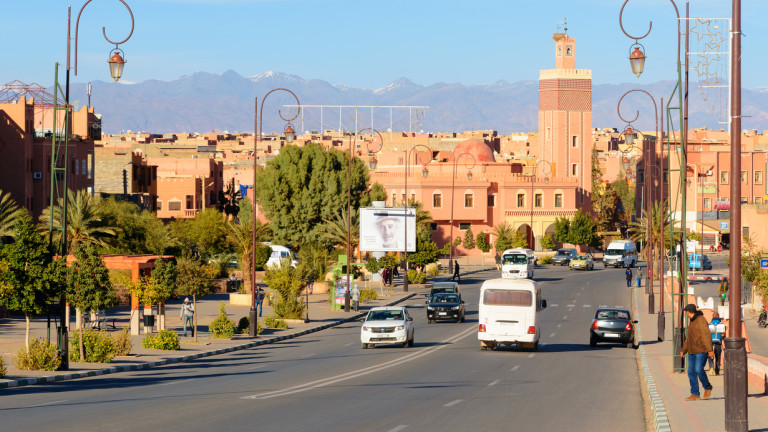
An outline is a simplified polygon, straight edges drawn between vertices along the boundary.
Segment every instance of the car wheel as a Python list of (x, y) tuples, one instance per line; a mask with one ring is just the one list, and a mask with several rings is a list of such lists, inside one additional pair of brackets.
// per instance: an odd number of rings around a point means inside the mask
[(604, 268), (607, 268), (609, 266), (606, 264), (604, 264)]
[(589, 343), (590, 347), (596, 347), (597, 343), (595, 338), (591, 337), (590, 336), (590, 341)]
[(628, 341), (626, 347), (630, 349), (632, 349), (636, 346), (635, 345), (633, 340)]
[(369, 345), (365, 343), (362, 343), (361, 346), (362, 349), (368, 349), (369, 347)]
[(412, 337), (408, 342), (408, 347), (413, 347), (415, 342), (414, 339), (416, 337)]
[(484, 346), (481, 342), (481, 351), (487, 351), (488, 349), (488, 348), (485, 344)]
[(464, 323), (465, 321), (465, 317), (463, 314), (460, 320), (461, 323)]

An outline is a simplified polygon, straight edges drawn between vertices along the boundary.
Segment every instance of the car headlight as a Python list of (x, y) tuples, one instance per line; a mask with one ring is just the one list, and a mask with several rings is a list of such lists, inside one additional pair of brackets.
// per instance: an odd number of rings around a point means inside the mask
[(396, 327), (395, 326), (395, 331), (405, 330), (405, 326), (401, 325)]
[(460, 306), (455, 306), (451, 308), (453, 309), (451, 310), (460, 310)]
[(428, 305), (427, 310), (434, 310), (435, 308), (431, 306), (429, 306)]
[(371, 331), (371, 328), (367, 326), (363, 326), (362, 329), (364, 331)]

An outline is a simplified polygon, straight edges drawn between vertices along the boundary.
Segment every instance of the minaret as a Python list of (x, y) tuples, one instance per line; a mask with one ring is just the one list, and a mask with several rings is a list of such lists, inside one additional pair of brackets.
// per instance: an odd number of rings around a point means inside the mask
[(553, 167), (550, 176), (559, 179), (578, 179), (581, 192), (575, 206), (590, 209), (592, 128), (591, 117), (591, 70), (575, 69), (575, 40), (567, 35), (567, 27), (563, 27), (563, 32), (553, 33), (555, 45), (555, 69), (540, 70), (539, 83), (539, 130), (540, 144), (537, 156), (539, 160), (548, 160)]

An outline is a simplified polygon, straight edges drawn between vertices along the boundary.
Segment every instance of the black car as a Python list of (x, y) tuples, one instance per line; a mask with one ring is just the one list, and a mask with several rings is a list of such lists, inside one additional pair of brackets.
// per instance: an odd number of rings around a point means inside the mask
[(447, 282), (435, 282), (432, 286), (428, 295), (427, 294), (427, 298), (430, 299), (436, 294), (441, 293), (447, 293), (460, 294), (459, 285), (455, 282), (449, 281)]
[(590, 346), (595, 347), (598, 342), (605, 342), (626, 344), (627, 348), (635, 348), (635, 325), (637, 321), (631, 319), (630, 311), (625, 309), (611, 308), (601, 308), (596, 311), (590, 330)]
[(563, 248), (559, 249), (553, 257), (553, 265), (559, 265), (564, 266), (568, 265), (573, 257), (577, 254), (577, 250), (574, 248)]
[(461, 298), (461, 294), (451, 293), (438, 293), (431, 297), (427, 302), (427, 317), (428, 323), (432, 323), (438, 320), (454, 320), (457, 322), (465, 322), (465, 316), (464, 302)]

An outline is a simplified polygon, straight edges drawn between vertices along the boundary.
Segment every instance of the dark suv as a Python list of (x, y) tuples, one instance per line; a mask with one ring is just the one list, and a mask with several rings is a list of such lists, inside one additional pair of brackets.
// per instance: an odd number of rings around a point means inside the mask
[(427, 320), (429, 324), (438, 320), (454, 320), (457, 322), (465, 322), (465, 317), (464, 302), (461, 298), (461, 295), (457, 293), (439, 293), (432, 296), (427, 302)]
[(564, 266), (569, 265), (571, 259), (577, 254), (577, 250), (574, 248), (562, 248), (564, 249), (559, 249), (553, 257), (553, 265), (559, 265)]

